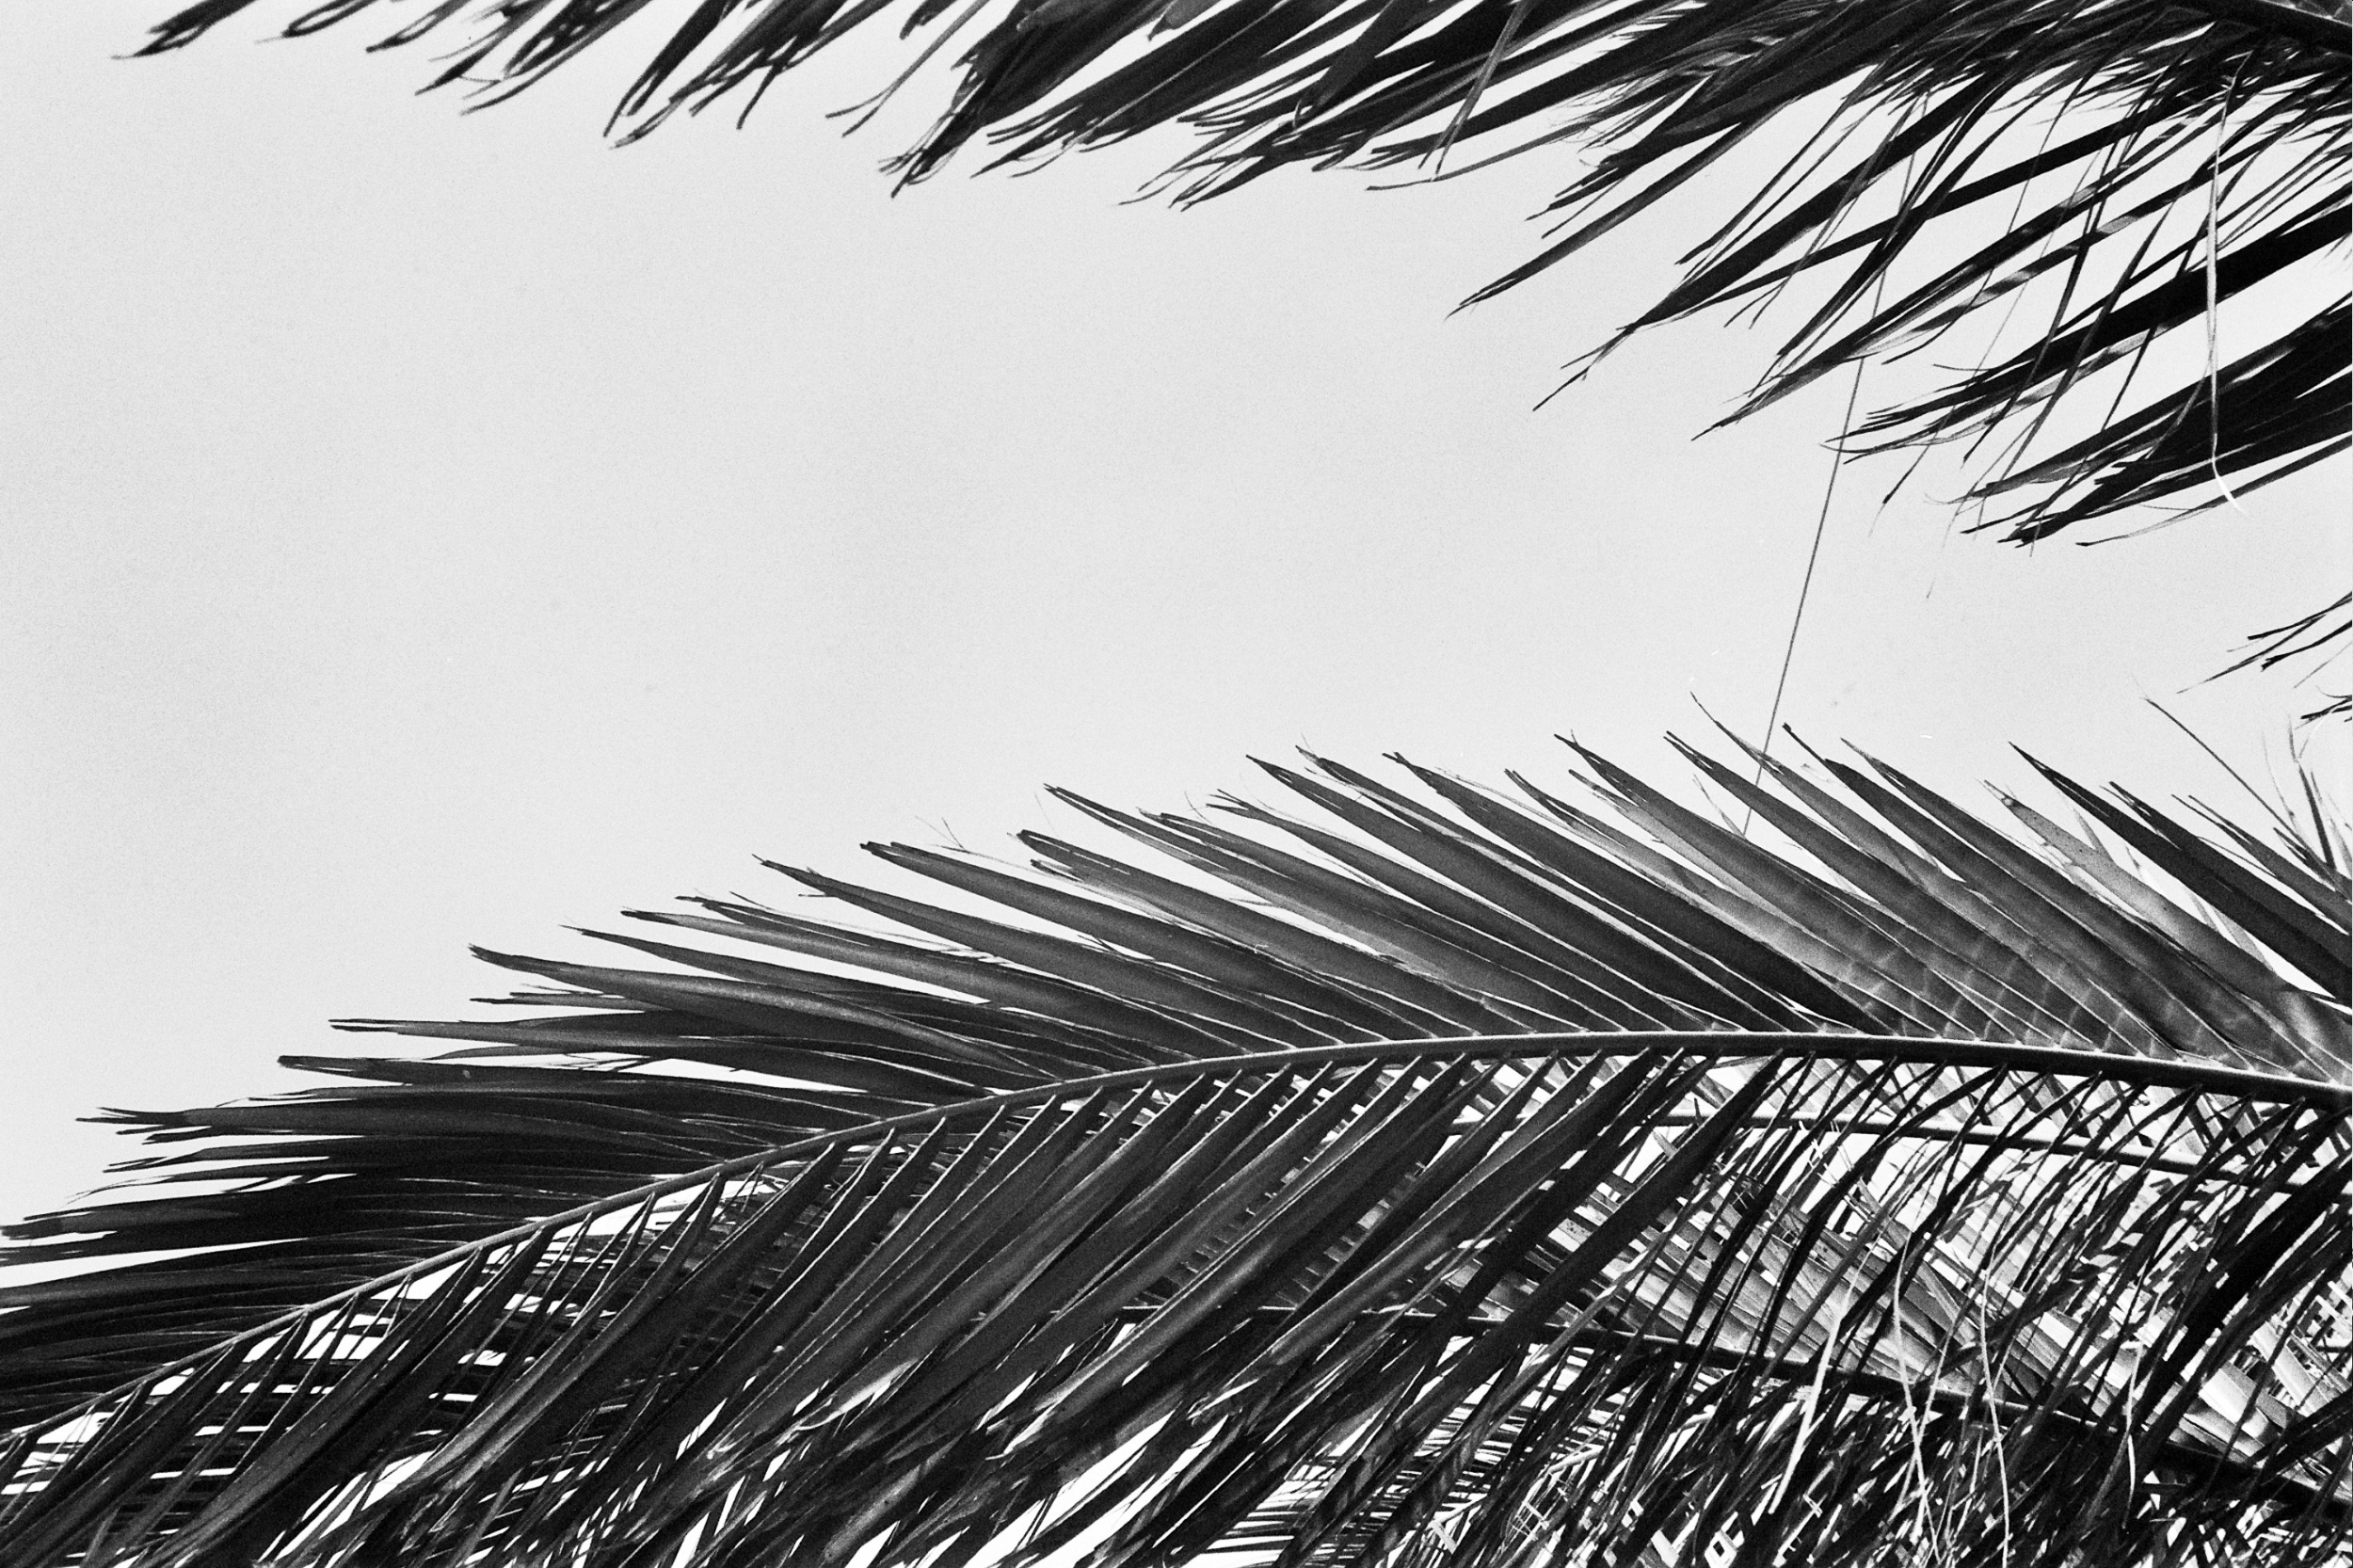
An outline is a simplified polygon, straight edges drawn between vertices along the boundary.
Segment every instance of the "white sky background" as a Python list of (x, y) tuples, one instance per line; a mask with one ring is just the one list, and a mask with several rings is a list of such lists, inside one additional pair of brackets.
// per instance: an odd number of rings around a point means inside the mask
[[(100, 1104), (182, 1105), (299, 1087), (274, 1056), (341, 1049), (329, 1016), (444, 1016), (507, 980), (466, 958), (464, 943), (587, 958), (598, 949), (560, 929), (695, 890), (790, 896), (753, 854), (858, 875), (863, 839), (993, 843), (1024, 825), (1073, 826), (1035, 788), (1052, 780), (1120, 804), (1170, 808), (1250, 780), (1244, 759), (1307, 744), (1361, 762), (1387, 749), (1489, 778), (1509, 764), (1558, 778), (1563, 729), (1676, 786), (1658, 735), (1705, 729), (1692, 700), (1759, 731), (1819, 499), (1844, 380), (1694, 443), (1759, 370), (1773, 335), (1693, 323), (1637, 342), (1539, 413), (1559, 367), (1660, 293), (1695, 220), (1641, 222), (1588, 262), (1451, 320), (1451, 304), (1535, 248), (1530, 214), (1566, 173), (1541, 156), (1450, 184), (1373, 196), (1353, 177), (1289, 174), (1187, 213), (1123, 200), (1186, 145), (1176, 136), (1064, 161), (1032, 178), (946, 176), (896, 199), (875, 165), (920, 128), (920, 104), (844, 142), (826, 120), (904, 62), (886, 32), (776, 88), (743, 133), (714, 116), (615, 152), (596, 134), (634, 57), (599, 50), (512, 104), (469, 117), (449, 93), (415, 98), (426, 55), (363, 56), (375, 23), (261, 48), (250, 22), (169, 59), (119, 61), (168, 5), (90, 1), (0, 13), (0, 657), (3, 672), (0, 1208), (27, 1213), (88, 1188), (126, 1144), (72, 1120)], [(2231, 785), (2141, 699), (2161, 697), (2242, 768), (2276, 776), (2303, 692), (2257, 677), (2196, 687), (2243, 634), (2314, 607), (2348, 577), (2343, 460), (2213, 516), (2110, 549), (2024, 552), (1961, 536), (1929, 492), (1874, 510), (1891, 470), (1852, 472), (1841, 488), (1785, 715), (1813, 739), (1848, 738), (1948, 789), (2028, 781), (2009, 742), (2079, 773), (2235, 806)]]

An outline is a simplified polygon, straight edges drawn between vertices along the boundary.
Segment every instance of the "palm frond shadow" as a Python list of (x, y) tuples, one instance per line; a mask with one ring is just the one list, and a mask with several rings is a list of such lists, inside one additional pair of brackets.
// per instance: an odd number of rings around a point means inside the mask
[(90, 1269), (0, 1295), (0, 1384), (15, 1431), (0, 1456), (0, 1554), (12, 1565), (1002, 1563), (1180, 1563), (1214, 1551), (1295, 1564), (2343, 1562), (2353, 1544), (2353, 1293), (2346, 1277), (2348, 876), (2334, 819), (2284, 811), (2262, 833), (2047, 776), (2078, 826), (2015, 802), (2003, 828), (1873, 760), (1733, 766), (1690, 754), (1710, 783), (1778, 837), (1765, 848), (1585, 753), (1586, 807), (1517, 778), (1511, 795), (1407, 764), (1417, 793), (1325, 760), (1268, 772), (1312, 812), (1225, 800), (1211, 817), (1136, 814), (1062, 797), (1128, 846), (1117, 856), (1032, 832), (1026, 866), (887, 844), (878, 856), (948, 890), (930, 902), (789, 870), (873, 928), (723, 899), (642, 919), (731, 949), (613, 935), (660, 969), (484, 955), (539, 980), (521, 1020), (348, 1025), (467, 1044), (445, 1054), (303, 1060), (346, 1082), (265, 1103), (117, 1116), (163, 1150), (130, 1166), (144, 1188), (17, 1225), (17, 1260)]

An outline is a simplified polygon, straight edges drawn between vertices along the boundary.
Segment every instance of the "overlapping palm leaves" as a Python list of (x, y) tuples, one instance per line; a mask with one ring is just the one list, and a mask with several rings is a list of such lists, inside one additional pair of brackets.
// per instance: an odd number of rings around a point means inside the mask
[[(1924, 447), (1957, 441), (1983, 459), (1976, 499), (2015, 540), (2032, 540), (2125, 508), (2215, 504), (2344, 450), (2353, 423), (2347, 298), (2325, 254), (2343, 251), (2348, 206), (2348, 56), (2353, 56), (2353, 10), (2343, 0), (702, 0), (665, 22), (649, 15), (632, 33), (652, 58), (626, 94), (616, 118), (633, 133), (735, 95), (746, 103), (776, 74), (868, 21), (925, 36), (918, 62), (960, 39), (953, 104), (903, 162), (910, 179), (979, 139), (1029, 160), (1176, 122), (1202, 138), (1170, 177), (1179, 193), (1210, 195), (1289, 164), (1339, 163), (1434, 171), (1532, 152), (1580, 153), (1551, 243), (1483, 294), (1513, 286), (1561, 262), (1655, 203), (1710, 188), (1729, 213), (1679, 282), (1627, 329), (1804, 290), (1796, 323), (1750, 408), (1842, 367), (1937, 350), (1968, 367), (1943, 388), (1871, 414), (1848, 435), (1852, 445)], [(497, 95), (527, 87), (648, 9), (643, 0), (446, 0), (401, 17), (390, 42), (452, 46), (440, 77)], [(160, 26), (152, 49), (176, 48), (245, 8), (252, 0), (205, 0)], [(303, 34), (377, 9), (377, 0), (328, 0), (288, 28)], [(1734, 191), (1689, 184), (1713, 167), (1743, 169)]]
[(2257, 830), (2050, 777), (2063, 805), (1995, 826), (1875, 761), (1701, 768), (1774, 850), (1589, 755), (1583, 805), (1524, 780), (1509, 794), (1418, 768), (1396, 787), (1330, 762), (1272, 773), (1309, 811), (1226, 801), (1213, 817), (1130, 814), (1063, 796), (1124, 853), (1029, 833), (1027, 865), (888, 845), (881, 857), (946, 889), (926, 901), (787, 870), (861, 924), (724, 898), (647, 917), (679, 940), (614, 935), (659, 968), (488, 957), (548, 982), (520, 1021), (359, 1025), (472, 1043), (446, 1055), (309, 1061), (353, 1082), (266, 1103), (121, 1118), (160, 1143), (143, 1192), (32, 1222), (22, 1257), (105, 1266), (10, 1293), (0, 1354), (14, 1438), (0, 1465), (0, 1556), (12, 1565), (1026, 1562), (1074, 1551), (1144, 1565), (1234, 1550), (1282, 1562), (2344, 1562), (2353, 1540), (2353, 1308), (2346, 1219), (2348, 883), (2340, 830), (2316, 801)]

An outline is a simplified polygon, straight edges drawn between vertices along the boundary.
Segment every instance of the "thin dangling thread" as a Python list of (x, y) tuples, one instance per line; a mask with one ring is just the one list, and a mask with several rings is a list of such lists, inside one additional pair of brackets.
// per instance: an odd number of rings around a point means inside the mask
[[(1753, 783), (1761, 788), (1785, 696), (1801, 630), (1808, 604), (1844, 455), (1833, 450), (1833, 458), (1774, 690), (1766, 729), (1761, 741)], [(1858, 357), (1840, 426), (1842, 433), (1851, 428), (1858, 401), (1865, 361)], [(1745, 838), (1753, 816), (1753, 806), (1744, 815), (1740, 832)]]

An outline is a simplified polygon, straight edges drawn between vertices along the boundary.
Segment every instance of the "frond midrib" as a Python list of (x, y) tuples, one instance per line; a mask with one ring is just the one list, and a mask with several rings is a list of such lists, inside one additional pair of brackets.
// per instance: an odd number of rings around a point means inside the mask
[(328, 1307), (377, 1293), (501, 1246), (833, 1147), (954, 1119), (1210, 1073), (1241, 1073), (1398, 1060), (1497, 1060), (1517, 1057), (1586, 1058), (1672, 1050), (1739, 1060), (1799, 1058), (1900, 1062), (1945, 1067), (1992, 1067), (2143, 1086), (2222, 1093), (2255, 1101), (2303, 1105), (2341, 1118), (2353, 1112), (2353, 1085), (2172, 1059), (1948, 1037), (1718, 1030), (1587, 1032), (1438, 1037), (1353, 1043), (1244, 1054), (1205, 1056), (1065, 1080), (890, 1116), (779, 1144), (632, 1188), (470, 1240), (283, 1312), (18, 1430), (51, 1430), (138, 1388), (151, 1386), (241, 1343), (255, 1341), (301, 1322)]

